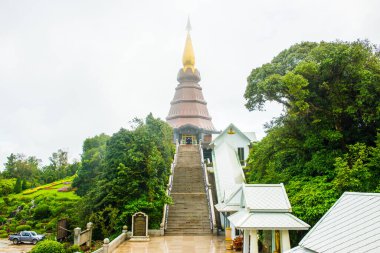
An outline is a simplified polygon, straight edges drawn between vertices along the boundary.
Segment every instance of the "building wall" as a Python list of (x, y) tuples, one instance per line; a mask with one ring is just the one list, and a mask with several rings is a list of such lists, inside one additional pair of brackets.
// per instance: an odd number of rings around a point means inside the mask
[(249, 153), (249, 149), (250, 141), (249, 141), (243, 136), (235, 130), (235, 134), (233, 134), (223, 133), (223, 136), (220, 136), (218, 139), (214, 140), (215, 147), (221, 144), (222, 142), (226, 142), (227, 143), (235, 149), (236, 153), (239, 147), (243, 147), (244, 149), (244, 159), (246, 160), (248, 157)]

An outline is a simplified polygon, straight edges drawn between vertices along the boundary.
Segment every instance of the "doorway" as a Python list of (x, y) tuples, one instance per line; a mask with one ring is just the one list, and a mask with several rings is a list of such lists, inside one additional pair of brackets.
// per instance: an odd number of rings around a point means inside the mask
[(193, 135), (182, 135), (182, 144), (195, 144), (196, 141), (196, 137)]

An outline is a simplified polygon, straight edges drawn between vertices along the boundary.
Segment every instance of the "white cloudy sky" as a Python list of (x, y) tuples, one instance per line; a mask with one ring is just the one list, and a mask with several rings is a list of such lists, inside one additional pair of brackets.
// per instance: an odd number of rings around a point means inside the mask
[(196, 64), (202, 76), (201, 84), (215, 127), (223, 129), (232, 121), (244, 131), (255, 131), (260, 139), (265, 135), (263, 124), (282, 112), (278, 105), (269, 105), (266, 112), (249, 112), (245, 109), (243, 96), (247, 77), (252, 69), (269, 61), (282, 50), (299, 41), (320, 41), (368, 39), (375, 44), (380, 44), (380, 1), (374, 0), (309, 0), (256, 1), (206, 0), (193, 1), (121, 0), (116, 1), (78, 0), (0, 0), (0, 169), (11, 152), (37, 156), (46, 163), (51, 153), (61, 148), (69, 152), (71, 158), (79, 157), (84, 139), (103, 132), (111, 134), (126, 126), (133, 117), (144, 117), (150, 112), (162, 119), (166, 117), (175, 89), (177, 72), (181, 66), (181, 60), (185, 37), (185, 27), (188, 14), (190, 14), (193, 28), (192, 35), (196, 58)]

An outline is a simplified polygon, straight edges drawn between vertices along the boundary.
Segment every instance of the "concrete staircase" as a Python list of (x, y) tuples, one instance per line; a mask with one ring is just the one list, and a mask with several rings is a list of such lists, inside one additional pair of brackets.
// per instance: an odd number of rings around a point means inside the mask
[(177, 164), (174, 170), (174, 179), (171, 194), (174, 204), (169, 207), (167, 228), (165, 232), (166, 235), (182, 235), (211, 234), (208, 205), (205, 191), (203, 171), (200, 162), (200, 156), (198, 146), (194, 145), (180, 145), (178, 153)]

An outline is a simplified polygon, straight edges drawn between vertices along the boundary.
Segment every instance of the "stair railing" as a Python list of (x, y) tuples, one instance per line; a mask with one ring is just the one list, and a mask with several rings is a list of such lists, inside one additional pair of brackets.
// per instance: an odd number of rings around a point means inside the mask
[[(167, 185), (167, 190), (166, 195), (169, 196), (171, 195), (172, 185), (173, 187), (174, 174), (174, 170), (177, 163), (178, 157), (179, 143), (177, 138), (176, 143), (176, 148), (173, 161), (171, 164), (170, 172), (169, 181)], [(168, 216), (169, 210), (169, 206), (168, 204), (164, 204), (163, 212), (163, 216), (161, 224), (161, 229), (165, 231), (167, 228)]]
[(215, 215), (213, 203), (212, 191), (211, 186), (209, 183), (208, 177), (206, 164), (204, 163), (204, 159), (201, 140), (200, 139), (198, 147), (199, 149), (201, 160), (201, 166), (203, 170), (204, 176), (204, 181), (206, 194), (209, 212), (210, 228), (213, 232), (215, 230), (214, 225), (216, 225)]

